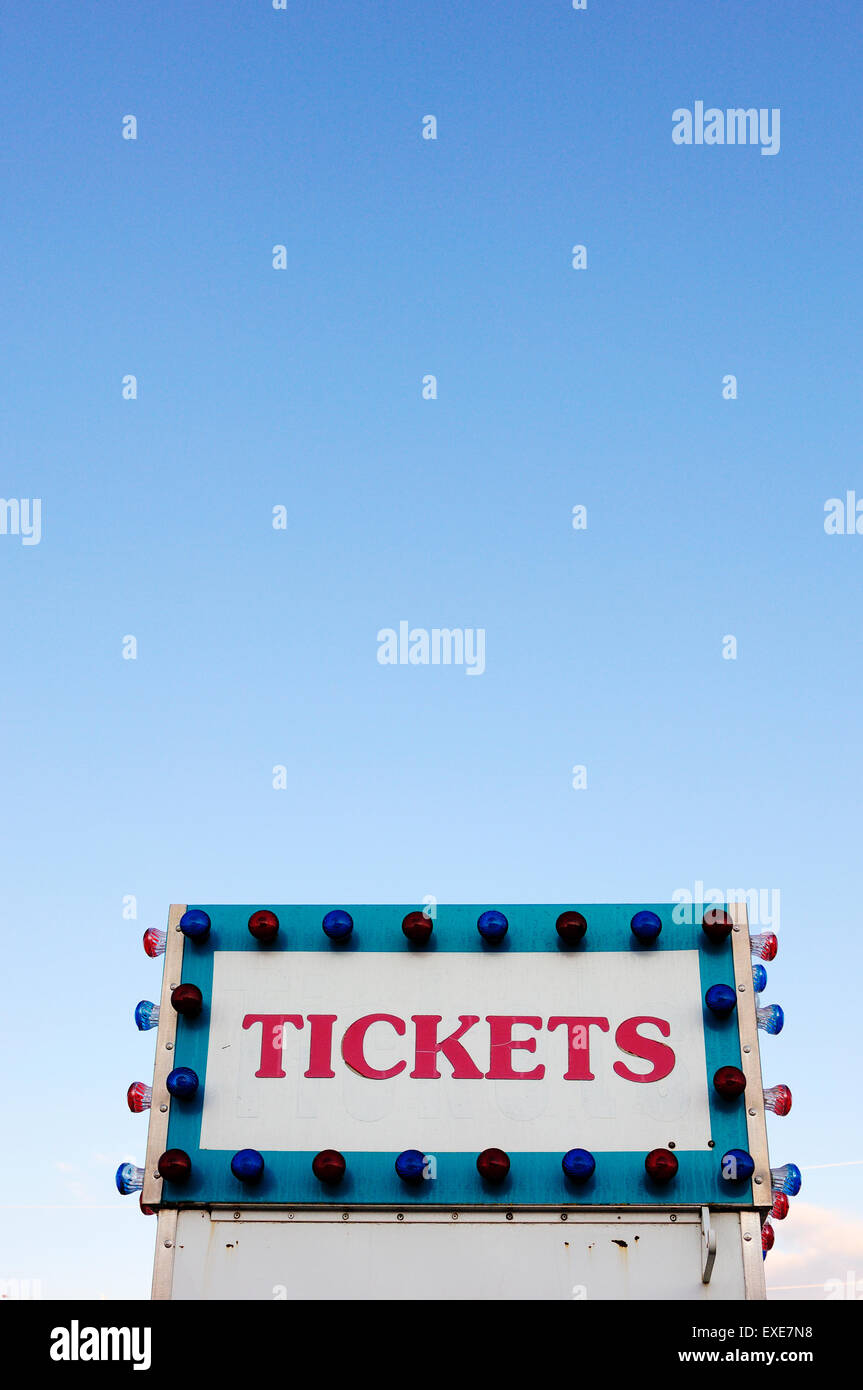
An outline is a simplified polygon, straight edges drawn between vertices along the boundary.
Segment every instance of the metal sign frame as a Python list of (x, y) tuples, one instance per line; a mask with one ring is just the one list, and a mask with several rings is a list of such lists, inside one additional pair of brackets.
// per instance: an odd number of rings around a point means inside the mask
[[(153, 1300), (216, 1299), (450, 1299), (454, 1298), (565, 1299), (687, 1299), (695, 1303), (766, 1299), (760, 1218), (755, 1210), (717, 1212), (661, 1208), (529, 1210), (330, 1210), (279, 1208), (164, 1208), (160, 1211), (152, 1290)], [(712, 1254), (705, 1259), (705, 1235), (710, 1238)]]
[[(231, 1151), (200, 1149), (201, 1115), (205, 1087), (214, 951), (346, 951), (361, 957), (364, 950), (415, 951), (401, 931), (401, 920), (415, 906), (347, 906), (356, 926), (346, 945), (334, 946), (320, 929), (326, 906), (274, 906), (282, 926), (275, 944), (263, 947), (250, 936), (247, 923), (254, 906), (203, 906), (213, 922), (208, 940), (200, 945), (187, 940), (178, 927), (186, 905), (172, 905), (169, 917), (142, 1203), (153, 1208), (185, 1206), (357, 1210), (485, 1209), (714, 1207), (749, 1210), (771, 1206), (771, 1190), (746, 905), (727, 905), (735, 926), (729, 939), (717, 946), (708, 942), (700, 926), (703, 906), (691, 909), (692, 922), (674, 923), (672, 904), (602, 905), (582, 905), (589, 926), (583, 943), (564, 949), (555, 933), (556, 916), (570, 906), (499, 905), (511, 924), (503, 944), (490, 948), (477, 933), (476, 923), (483, 906), (439, 906), (430, 951), (519, 952), (698, 951), (702, 997), (711, 984), (734, 982), (739, 1006), (727, 1020), (703, 1011), (712, 1145), (703, 1151), (678, 1150), (679, 1172), (669, 1191), (648, 1182), (641, 1153), (595, 1152), (597, 1172), (587, 1184), (574, 1186), (563, 1176), (559, 1154), (511, 1153), (512, 1169), (502, 1186), (491, 1188), (478, 1178), (475, 1153), (442, 1155), (435, 1181), (408, 1187), (394, 1174), (394, 1154), (346, 1152), (346, 1179), (333, 1190), (319, 1183), (311, 1171), (312, 1152), (264, 1151), (265, 1177), (256, 1189), (240, 1183), (230, 1171)], [(757, 1165), (751, 1182), (730, 1184), (720, 1177), (720, 1156), (730, 1148), (746, 1148)], [(723, 1064), (741, 1067), (748, 1081), (745, 1099), (723, 1102), (710, 1083), (714, 1071)], [(170, 1148), (184, 1149), (192, 1158), (192, 1176), (185, 1185), (162, 1180), (156, 1168), (160, 1154)], [(194, 1068), (202, 1083), (195, 1102), (174, 1102), (167, 1090), (166, 1077), (177, 1064)], [(197, 1020), (178, 1016), (170, 1005), (171, 990), (182, 981), (197, 984), (204, 996), (204, 1008)], [(643, 907), (660, 914), (664, 931), (651, 947), (638, 946), (630, 930), (631, 916)]]

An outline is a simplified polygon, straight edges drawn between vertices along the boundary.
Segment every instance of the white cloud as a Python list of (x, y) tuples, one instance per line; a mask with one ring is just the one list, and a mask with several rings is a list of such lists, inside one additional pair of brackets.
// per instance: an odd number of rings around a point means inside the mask
[(863, 1299), (863, 1219), (847, 1216), (841, 1212), (792, 1199), (788, 1217), (783, 1221), (773, 1223), (776, 1236), (775, 1248), (767, 1255), (766, 1270), (768, 1298), (783, 1299), (823, 1300), (841, 1297)]

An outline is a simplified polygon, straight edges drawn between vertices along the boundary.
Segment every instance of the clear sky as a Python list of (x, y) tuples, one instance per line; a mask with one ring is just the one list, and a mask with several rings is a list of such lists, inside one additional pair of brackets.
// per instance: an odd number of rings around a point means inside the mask
[[(774, 1285), (804, 1285), (863, 1272), (863, 1135), (859, 1112), (861, 625), (862, 536), (825, 534), (824, 502), (863, 486), (860, 462), (860, 5), (758, 0), (498, 3), (318, 1), (55, 2), (7, 9), (2, 21), (2, 353), (0, 423), (2, 496), (43, 499), (41, 542), (0, 534), (4, 667), (2, 845), (4, 1119), (1, 1276), (40, 1279), (46, 1294), (147, 1296), (155, 1225), (112, 1188), (120, 1158), (143, 1159), (146, 1120), (125, 1110), (125, 1086), (152, 1073), (153, 1034), (136, 1034), (130, 1010), (159, 989), (160, 967), (143, 956), (139, 936), (176, 902), (528, 902), (663, 901), (694, 884), (781, 893), (780, 950), (765, 999), (786, 1007), (786, 1031), (763, 1045), (765, 1081), (791, 1084), (795, 1109), (771, 1125), (771, 1157), (803, 1166), (805, 1187), (766, 1265)], [(400, 623), (486, 631), (485, 668), (379, 665), (377, 633)], [(675, 145), (671, 113), (694, 105), (780, 109), (782, 147)], [(587, 247), (587, 268), (573, 269), (572, 246)], [(424, 116), (437, 117), (437, 140), (422, 138)]]

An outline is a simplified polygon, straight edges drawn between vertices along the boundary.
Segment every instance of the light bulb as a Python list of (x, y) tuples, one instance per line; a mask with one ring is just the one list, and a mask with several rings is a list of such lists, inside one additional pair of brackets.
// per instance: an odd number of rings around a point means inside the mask
[(644, 1164), (647, 1175), (654, 1181), (658, 1183), (669, 1183), (675, 1178), (678, 1171), (678, 1160), (676, 1156), (670, 1149), (658, 1148), (649, 1152), (645, 1158)]
[(132, 1082), (127, 1091), (127, 1103), (130, 1110), (134, 1113), (140, 1113), (150, 1108), (152, 1100), (152, 1088), (144, 1082)]
[(318, 1153), (312, 1161), (312, 1170), (318, 1180), (328, 1185), (335, 1185), (343, 1180), (346, 1170), (346, 1162), (342, 1154), (335, 1150), (325, 1150)]
[(713, 1078), (713, 1085), (717, 1092), (723, 1099), (731, 1101), (737, 1099), (744, 1093), (746, 1086), (746, 1079), (744, 1074), (739, 1068), (732, 1065), (726, 1065), (717, 1070)]
[(157, 1163), (157, 1169), (163, 1179), (175, 1182), (186, 1182), (191, 1174), (192, 1167), (191, 1160), (187, 1152), (181, 1149), (171, 1149), (164, 1152), (160, 1157)]
[(770, 961), (775, 958), (778, 948), (778, 939), (774, 933), (761, 933), (751, 938), (751, 953), (760, 959)]
[(134, 1017), (137, 1028), (141, 1031), (146, 1031), (158, 1026), (160, 1006), (148, 1000), (142, 1000), (135, 1006)]
[(771, 1168), (771, 1174), (773, 1189), (783, 1193), (790, 1197), (796, 1196), (800, 1191), (802, 1184), (802, 1175), (798, 1166), (792, 1163), (788, 1163), (776, 1168)]
[(250, 915), (248, 922), (248, 928), (251, 935), (262, 944), (273, 944), (279, 932), (279, 920), (276, 914), (268, 910), (259, 910)]
[(116, 1169), (115, 1181), (118, 1192), (122, 1195), (130, 1195), (134, 1192), (142, 1190), (144, 1177), (144, 1169), (129, 1162), (124, 1162)]
[(788, 1213), (790, 1205), (789, 1199), (787, 1195), (780, 1191), (773, 1192), (773, 1204), (770, 1215), (774, 1220), (784, 1220)]
[(717, 984), (710, 987), (705, 993), (705, 1002), (708, 1008), (719, 1017), (728, 1017), (736, 1007), (736, 992), (732, 986), (725, 984)]
[(400, 1153), (395, 1160), (395, 1170), (400, 1179), (407, 1183), (413, 1184), (422, 1181), (426, 1171), (426, 1157), (421, 1151), (409, 1149)]
[(785, 1085), (780, 1084), (764, 1091), (765, 1108), (778, 1116), (788, 1115), (792, 1105), (792, 1095), (790, 1089)]
[(733, 929), (733, 921), (731, 917), (726, 911), (715, 907), (707, 910), (703, 915), (702, 930), (711, 944), (718, 945), (725, 941)]
[(166, 1080), (167, 1089), (172, 1096), (181, 1100), (186, 1100), (194, 1096), (199, 1087), (199, 1078), (196, 1072), (190, 1068), (181, 1066), (172, 1070)]
[(731, 1182), (741, 1182), (748, 1181), (753, 1176), (755, 1169), (755, 1164), (751, 1155), (746, 1151), (736, 1148), (728, 1151), (722, 1156), (721, 1161), (720, 1173), (723, 1180)]
[(575, 910), (569, 910), (560, 914), (556, 921), (556, 930), (562, 942), (567, 946), (577, 945), (585, 936), (587, 929), (587, 921), (583, 914)]
[(324, 917), (322, 923), (323, 930), (330, 940), (338, 943), (346, 941), (352, 933), (354, 925), (352, 916), (345, 910), (337, 909), (329, 911)]
[(647, 910), (641, 910), (633, 915), (631, 922), (631, 931), (641, 945), (649, 945), (656, 941), (662, 931), (662, 923), (660, 917), (654, 912)]
[(402, 930), (407, 939), (415, 946), (425, 946), (431, 936), (433, 929), (433, 921), (423, 912), (418, 910), (408, 913), (402, 920)]
[(179, 925), (182, 932), (188, 939), (196, 943), (203, 943), (208, 939), (211, 928), (211, 920), (208, 914), (201, 909), (188, 909), (181, 918)]
[(482, 1151), (476, 1159), (476, 1166), (479, 1173), (486, 1181), (497, 1184), (505, 1180), (510, 1170), (510, 1160), (506, 1152), (498, 1148), (489, 1148)]
[(575, 1182), (584, 1182), (590, 1179), (595, 1172), (596, 1164), (594, 1157), (590, 1152), (583, 1149), (572, 1149), (565, 1154), (562, 1159), (562, 1167), (566, 1176)]
[(760, 1028), (770, 1035), (780, 1034), (784, 1025), (784, 1012), (780, 1006), (775, 1004), (759, 1007), (756, 1011), (757, 1023)]
[(166, 948), (167, 932), (154, 928), (148, 928), (143, 935), (143, 944), (145, 952), (150, 958), (156, 958), (164, 954)]
[(488, 910), (480, 914), (477, 923), (478, 931), (485, 941), (493, 945), (499, 944), (504, 938), (508, 929), (508, 920), (504, 914), (497, 910)]
[(195, 1018), (201, 1013), (203, 998), (201, 991), (198, 987), (190, 983), (183, 983), (174, 988), (171, 995), (171, 1005), (177, 1013), (187, 1018)]
[(260, 1181), (265, 1169), (265, 1162), (263, 1156), (255, 1149), (244, 1149), (235, 1153), (231, 1161), (231, 1171), (236, 1178), (245, 1184), (252, 1185)]

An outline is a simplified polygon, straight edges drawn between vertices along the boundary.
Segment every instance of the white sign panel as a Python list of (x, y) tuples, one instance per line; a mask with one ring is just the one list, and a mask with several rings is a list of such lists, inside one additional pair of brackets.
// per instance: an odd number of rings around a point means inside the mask
[(705, 1150), (711, 1134), (698, 950), (668, 952), (510, 953), (442, 952), (438, 954), (364, 952), (361, 971), (351, 953), (298, 951), (277, 955), (218, 949), (213, 955), (213, 987), (200, 1146), (206, 1150), (316, 1150), (337, 1144), (341, 1150), (397, 1153), (409, 1144), (429, 1153), (478, 1151), (492, 1143), (512, 1152), (564, 1151), (581, 1142), (598, 1151), (643, 1152), (672, 1142), (680, 1150)]

